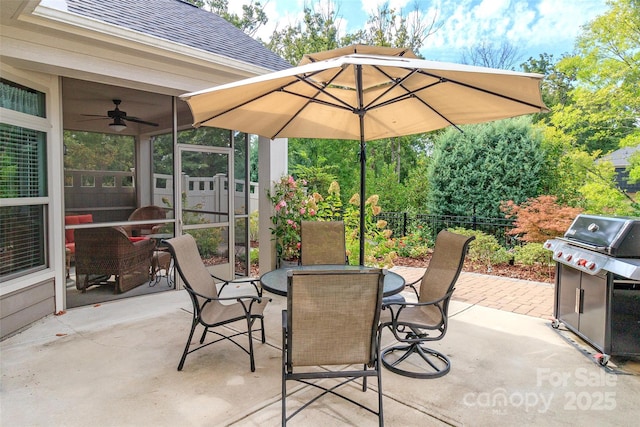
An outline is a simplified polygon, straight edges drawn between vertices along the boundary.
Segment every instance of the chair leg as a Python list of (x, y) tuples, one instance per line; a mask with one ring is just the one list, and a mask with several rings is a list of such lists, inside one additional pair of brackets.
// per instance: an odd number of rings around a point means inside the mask
[(207, 333), (209, 328), (207, 327), (205, 327), (205, 328), (199, 342), (201, 343), (199, 344), (203, 344)]
[(384, 425), (383, 405), (382, 382), (381, 368), (378, 361), (376, 364), (377, 371), (378, 389), (378, 411), (379, 423), (379, 427), (383, 427)]
[(192, 325), (190, 333), (182, 356), (177, 369), (179, 371), (181, 371), (184, 365), (187, 356), (191, 341), (193, 337), (196, 327), (198, 323), (196, 319), (194, 318), (192, 322)]
[[(367, 391), (367, 378), (365, 375), (363, 378), (362, 391), (365, 392)], [(367, 371), (367, 365), (365, 364), (363, 368), (363, 370)]]
[(255, 365), (253, 345), (252, 328), (255, 319), (252, 319), (248, 314), (247, 319), (247, 332), (249, 343), (249, 348), (250, 364), (251, 372), (255, 372)]
[[(401, 346), (400, 345), (389, 347), (381, 352), (381, 359), (384, 366), (391, 371), (397, 374), (414, 378), (437, 378), (446, 375), (450, 369), (450, 361), (447, 356), (439, 352), (420, 345), (419, 343), (412, 343), (412, 344)], [(412, 354), (417, 354), (428, 366), (429, 371), (423, 372), (402, 369), (398, 367), (402, 362), (409, 358)], [(395, 352), (403, 354), (393, 361), (389, 360), (389, 356)]]
[(287, 421), (286, 412), (286, 360), (287, 342), (287, 338), (286, 333), (283, 327), (282, 340), (282, 356), (281, 360), (282, 378), (281, 380), (282, 384), (281, 390), (282, 396), (281, 401), (282, 405), (281, 412), (281, 424), (283, 427), (286, 426), (286, 419)]
[(286, 382), (285, 363), (283, 359), (282, 368), (282, 396), (281, 400), (282, 404), (281, 413), (281, 424), (282, 426), (286, 426), (287, 417), (286, 414)]

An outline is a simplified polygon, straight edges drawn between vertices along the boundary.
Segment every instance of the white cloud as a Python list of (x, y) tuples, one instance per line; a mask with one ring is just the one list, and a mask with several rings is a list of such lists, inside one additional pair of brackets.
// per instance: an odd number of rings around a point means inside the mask
[[(607, 9), (605, 0), (435, 0), (419, 3), (423, 8), (427, 2), (430, 10), (424, 10), (422, 16), (431, 17), (437, 11), (438, 19), (443, 25), (436, 33), (426, 39), (423, 54), (434, 59), (458, 60), (463, 49), (472, 47), (482, 41), (489, 41), (498, 46), (507, 41), (522, 51), (525, 57), (545, 52), (559, 55), (572, 49), (573, 43), (580, 32), (580, 27)], [(370, 13), (386, 1), (391, 8), (401, 9), (406, 13), (413, 8), (415, 0), (332, 0), (342, 18), (339, 27), (341, 33), (354, 32), (354, 25), (364, 25)], [(258, 36), (265, 40), (269, 39), (276, 25), (280, 29), (302, 20), (305, 0), (263, 0), (269, 21), (267, 25), (259, 31)], [(229, 10), (240, 15), (242, 4), (248, 4), (250, 0), (235, 0), (229, 2)], [(327, 0), (321, 0), (320, 4), (325, 6)], [(436, 51), (437, 56), (428, 55)]]

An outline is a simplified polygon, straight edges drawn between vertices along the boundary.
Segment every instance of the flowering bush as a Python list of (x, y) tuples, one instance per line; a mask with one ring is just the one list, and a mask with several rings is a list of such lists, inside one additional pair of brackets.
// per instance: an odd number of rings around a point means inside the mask
[[(397, 258), (396, 247), (395, 243), (391, 237), (393, 231), (387, 228), (387, 222), (377, 218), (381, 211), (381, 207), (378, 205), (379, 195), (372, 195), (365, 202), (365, 265), (388, 267), (393, 266), (393, 261)], [(347, 251), (350, 257), (350, 264), (359, 264), (360, 226), (359, 228), (360, 208), (360, 198), (359, 194), (354, 194), (349, 201), (349, 205), (345, 209), (344, 217), (346, 232)]]
[[(331, 182), (326, 198), (317, 192), (307, 196), (302, 186), (306, 185), (305, 180), (297, 181), (291, 176), (283, 176), (279, 181), (275, 183), (273, 191), (268, 193), (270, 200), (274, 207), (271, 232), (276, 242), (276, 253), (279, 260), (292, 260), (299, 259), (300, 253), (300, 225), (302, 220), (322, 220), (326, 221), (343, 219), (345, 223), (346, 234), (347, 254), (352, 264), (359, 264), (359, 195), (355, 194), (351, 199), (348, 206), (343, 210), (340, 194), (340, 188), (337, 182)], [(372, 195), (365, 203), (365, 220), (366, 230), (365, 251), (366, 257), (365, 261), (366, 265), (392, 266), (396, 257), (395, 244), (391, 237), (392, 231), (386, 228), (386, 221), (377, 219), (377, 215), (381, 212), (381, 208), (378, 204), (378, 195)]]
[(418, 225), (413, 227), (405, 236), (395, 239), (395, 241), (397, 248), (396, 250), (399, 256), (403, 257), (418, 258), (422, 257), (428, 254), (433, 244), (430, 240), (430, 230), (423, 225)]
[[(273, 191), (268, 194), (275, 211), (272, 217), (272, 222), (271, 233), (274, 237), (276, 244), (276, 251), (278, 259), (285, 260), (294, 260), (299, 258), (300, 252), (300, 224), (302, 220), (311, 219), (316, 216), (317, 211), (317, 207), (314, 196), (307, 197), (304, 190), (292, 176), (283, 176), (279, 181), (275, 183)], [(300, 183), (306, 185), (305, 180)]]

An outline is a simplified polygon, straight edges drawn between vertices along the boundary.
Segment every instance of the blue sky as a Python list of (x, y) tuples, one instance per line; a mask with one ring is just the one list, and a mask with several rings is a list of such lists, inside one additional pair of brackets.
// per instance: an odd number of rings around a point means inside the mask
[[(431, 17), (437, 12), (438, 19), (444, 26), (428, 38), (420, 52), (428, 59), (459, 63), (463, 50), (483, 41), (499, 46), (506, 40), (518, 49), (519, 57), (518, 64), (525, 61), (531, 56), (537, 57), (542, 52), (553, 54), (556, 59), (564, 53), (571, 52), (582, 26), (607, 10), (605, 0), (434, 0), (430, 1), (418, 0), (423, 16)], [(364, 26), (369, 13), (386, 0), (315, 0), (312, 4), (321, 4), (332, 1), (342, 19), (339, 29), (344, 33), (353, 31)], [(258, 35), (267, 40), (275, 25), (281, 28), (301, 18), (305, 0), (261, 0), (266, 10), (269, 21), (266, 28), (262, 28)], [(416, 0), (387, 0), (391, 7), (407, 12), (413, 9)], [(231, 0), (229, 7), (232, 12), (241, 13), (241, 4), (248, 4), (250, 0)]]

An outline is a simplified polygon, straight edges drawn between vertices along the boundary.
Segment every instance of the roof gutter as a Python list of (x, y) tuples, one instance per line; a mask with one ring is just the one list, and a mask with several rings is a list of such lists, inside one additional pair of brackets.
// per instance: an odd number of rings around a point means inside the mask
[(34, 8), (32, 14), (22, 14), (19, 20), (42, 26), (46, 21), (46, 26), (60, 31), (101, 41), (113, 43), (132, 49), (140, 50), (140, 44), (149, 47), (148, 53), (154, 54), (184, 62), (199, 63), (200, 67), (206, 63), (210, 68), (212, 63), (218, 68), (225, 68), (229, 71), (245, 76), (261, 75), (273, 71), (269, 69), (231, 58), (156, 37), (84, 16), (68, 12), (65, 0), (42, 0), (39, 5)]

